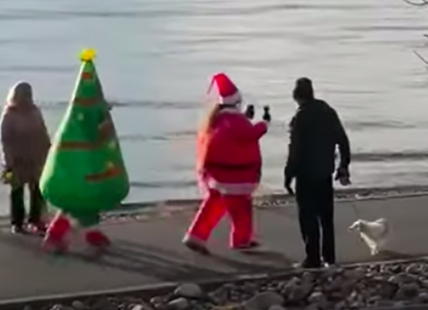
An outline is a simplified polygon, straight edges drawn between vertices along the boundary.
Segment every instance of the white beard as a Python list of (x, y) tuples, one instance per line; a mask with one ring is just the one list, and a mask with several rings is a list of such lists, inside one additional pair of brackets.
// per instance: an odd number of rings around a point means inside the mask
[(373, 221), (369, 221), (360, 219), (353, 223), (348, 229), (352, 231), (357, 231), (362, 239), (367, 245), (370, 249), (371, 255), (375, 255), (384, 249), (387, 242), (387, 237), (389, 233), (389, 225), (386, 219), (382, 218)]

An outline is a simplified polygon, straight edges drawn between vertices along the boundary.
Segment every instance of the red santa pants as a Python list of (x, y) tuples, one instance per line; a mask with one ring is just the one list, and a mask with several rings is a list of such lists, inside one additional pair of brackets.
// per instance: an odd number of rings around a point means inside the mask
[(193, 221), (186, 234), (185, 240), (196, 242), (204, 245), (213, 230), (227, 211), (229, 215), (232, 223), (230, 235), (230, 247), (238, 247), (248, 245), (252, 240), (253, 232), (252, 211), (252, 199), (251, 195), (221, 195), (217, 190), (210, 189), (208, 195), (203, 201)]

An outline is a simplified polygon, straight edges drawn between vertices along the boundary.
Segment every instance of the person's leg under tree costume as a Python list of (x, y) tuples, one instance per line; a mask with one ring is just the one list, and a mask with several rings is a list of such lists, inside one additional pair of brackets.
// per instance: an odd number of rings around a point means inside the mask
[(48, 229), (48, 235), (51, 237), (45, 241), (45, 249), (50, 250), (50, 249), (62, 251), (67, 250), (70, 241), (69, 236), (73, 228), (72, 220), (76, 221), (75, 229), (85, 231), (85, 240), (89, 245), (97, 247), (103, 247), (111, 245), (108, 237), (98, 229), (94, 227), (100, 224), (100, 214), (98, 213), (77, 215), (65, 215), (63, 212), (59, 211), (51, 223)]
[(81, 228), (85, 230), (85, 239), (87, 243), (93, 246), (98, 247), (104, 247), (110, 245), (110, 240), (105, 234), (95, 227), (100, 224), (101, 217), (99, 213), (95, 213), (93, 214), (87, 214), (82, 216), (77, 219), (79, 224)]
[(62, 211), (58, 211), (54, 218), (51, 221), (48, 227), (46, 235), (44, 240), (43, 247), (46, 250), (51, 251), (64, 252), (68, 249), (69, 243), (69, 236), (72, 230), (72, 226), (71, 222), (68, 218)]

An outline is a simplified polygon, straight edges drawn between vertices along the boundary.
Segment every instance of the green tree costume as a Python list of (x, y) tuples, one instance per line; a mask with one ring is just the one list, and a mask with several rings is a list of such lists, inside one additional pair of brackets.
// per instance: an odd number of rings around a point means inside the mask
[(85, 50), (81, 55), (82, 64), (73, 95), (64, 117), (58, 129), (51, 147), (40, 181), (40, 187), (42, 194), (49, 203), (78, 220), (82, 226), (92, 226), (99, 222), (100, 212), (111, 210), (119, 206), (120, 202), (129, 194), (129, 181), (116, 132), (110, 113), (108, 105), (104, 98), (102, 87), (93, 62), (95, 54), (94, 50)]

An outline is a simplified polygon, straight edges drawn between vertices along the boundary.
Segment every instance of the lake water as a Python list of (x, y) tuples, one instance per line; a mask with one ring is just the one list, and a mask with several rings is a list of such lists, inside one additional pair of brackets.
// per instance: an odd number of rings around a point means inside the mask
[[(223, 70), (233, 78), (245, 95), (247, 101), (256, 105), (260, 117), (262, 105), (270, 104), (274, 120), (270, 131), (263, 141), (264, 164), (263, 191), (281, 190), (283, 167), (286, 155), (287, 135), (286, 124), (296, 108), (290, 97), (294, 81), (299, 76), (309, 76), (314, 80), (317, 95), (331, 103), (339, 112), (349, 132), (354, 154), (352, 169), (354, 186), (384, 186), (418, 184), (428, 184), (428, 71), (420, 60), (411, 53), (414, 48), (424, 54), (424, 32), (428, 27), (428, 10), (411, 7), (399, 0), (307, 0), (303, 1), (279, 0), (123, 0), (119, 1), (49, 0), (2, 0), (0, 5), (0, 95), (5, 96), (9, 86), (18, 80), (29, 80), (34, 86), (38, 104), (42, 107), (50, 130), (54, 132), (69, 99), (79, 67), (78, 52), (85, 47), (95, 47), (98, 52), (96, 63), (107, 97), (118, 104), (113, 111), (114, 117), (132, 182), (132, 191), (127, 201), (151, 201), (172, 198), (190, 198), (198, 196), (194, 175), (194, 135), (199, 120), (206, 107), (205, 94), (211, 74)], [(6, 189), (1, 187), (1, 211), (7, 210)]]

